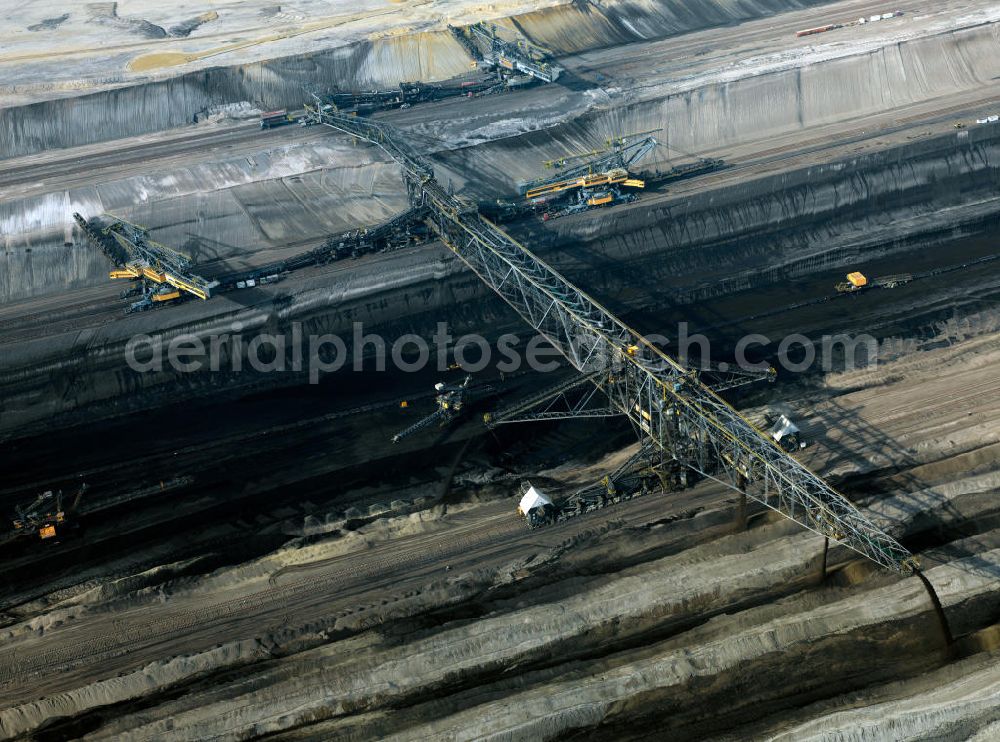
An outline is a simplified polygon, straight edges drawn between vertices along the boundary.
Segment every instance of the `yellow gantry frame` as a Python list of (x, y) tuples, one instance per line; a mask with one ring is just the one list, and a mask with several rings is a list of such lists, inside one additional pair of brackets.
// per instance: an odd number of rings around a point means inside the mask
[[(122, 268), (110, 271), (108, 276), (112, 279), (133, 279), (144, 278), (159, 284), (166, 284), (191, 294), (203, 300), (207, 300), (210, 296), (206, 291), (186, 280), (169, 273), (159, 271), (149, 266), (144, 266), (137, 264), (129, 264)], [(163, 295), (172, 299), (179, 297), (179, 292), (172, 292), (173, 295)], [(166, 298), (157, 299), (153, 299), (165, 302)]]
[[(136, 261), (109, 272), (109, 278), (114, 279), (135, 279), (144, 278), (159, 284), (166, 284), (204, 300), (209, 299), (209, 293), (190, 281), (186, 279), (168, 272), (160, 270), (143, 262)], [(149, 245), (183, 259), (189, 260), (188, 256), (158, 243), (149, 241)], [(127, 240), (116, 232), (111, 232), (112, 236), (128, 251), (130, 246)], [(156, 301), (164, 301), (179, 297), (176, 291), (164, 295)], [(139, 229), (143, 229), (135, 225), (130, 225)], [(124, 220), (114, 217), (127, 224)]]
[(589, 188), (619, 184), (643, 189), (645, 184), (643, 180), (629, 177), (628, 172), (620, 167), (605, 172), (590, 174), (582, 177), (553, 182), (530, 189), (526, 192), (525, 197), (530, 200), (576, 188)]

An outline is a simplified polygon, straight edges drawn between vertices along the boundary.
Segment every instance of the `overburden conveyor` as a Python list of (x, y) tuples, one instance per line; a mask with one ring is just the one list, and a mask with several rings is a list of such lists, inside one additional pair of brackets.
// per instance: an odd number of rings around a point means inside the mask
[(640, 429), (650, 448), (660, 452), (664, 465), (686, 467), (767, 506), (804, 527), (848, 547), (885, 568), (905, 573), (916, 569), (915, 559), (902, 545), (864, 517), (850, 501), (784, 451), (708, 387), (697, 373), (671, 358), (491, 222), (481, 216), (473, 203), (448, 193), (435, 179), (432, 166), (388, 125), (307, 106), (307, 119), (379, 146), (402, 167), (412, 203), (428, 208), (427, 222), (442, 241), (530, 325), (560, 351), (578, 372), (593, 375), (591, 382), (607, 396), (611, 405)]

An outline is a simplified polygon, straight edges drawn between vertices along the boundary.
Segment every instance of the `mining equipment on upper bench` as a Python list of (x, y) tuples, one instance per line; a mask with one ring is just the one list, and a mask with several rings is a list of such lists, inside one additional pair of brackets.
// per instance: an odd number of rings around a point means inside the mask
[[(559, 182), (618, 169), (629, 170), (653, 151), (660, 143), (652, 135), (656, 131), (647, 131), (607, 139), (603, 148), (584, 153), (569, 154), (557, 159), (544, 161), (545, 167), (560, 170), (558, 176), (540, 179), (521, 184), (520, 192), (529, 198), (533, 198), (538, 190)], [(577, 164), (569, 165), (572, 160), (581, 160)]]
[(133, 288), (125, 291), (122, 298), (137, 297), (126, 309), (126, 313), (147, 310), (161, 303), (178, 299), (186, 294), (204, 300), (210, 299), (212, 290), (220, 284), (203, 278), (191, 272), (192, 261), (189, 257), (150, 239), (147, 229), (111, 215), (103, 216), (109, 223), (101, 229), (77, 213), (72, 216), (90, 242), (100, 248), (115, 266), (109, 273), (111, 279), (130, 279), (137, 282)]
[(262, 113), (260, 117), (260, 129), (269, 129), (289, 124), (294, 123), (296, 119), (293, 115), (288, 113), (287, 110), (283, 109)]
[(125, 313), (143, 311), (180, 298), (186, 293), (205, 300), (220, 293), (238, 289), (249, 289), (277, 282), (288, 273), (309, 267), (369, 254), (399, 249), (428, 241), (432, 233), (422, 221), (424, 210), (416, 207), (373, 227), (355, 229), (329, 237), (319, 246), (284, 260), (245, 270), (219, 276), (217, 280), (207, 280), (190, 272), (190, 258), (149, 239), (147, 230), (115, 217), (105, 217), (112, 220), (108, 227), (100, 227), (95, 220), (89, 221), (74, 213), (74, 218), (91, 243), (99, 247), (116, 267), (109, 274), (111, 278), (133, 278), (138, 283), (123, 293), (123, 298), (133, 298)]
[(830, 23), (797, 31), (796, 36), (801, 38), (844, 28), (862, 26), (866, 24), (893, 19), (901, 16), (905, 13), (899, 9), (895, 11), (859, 17), (859, 20), (841, 23)]
[(76, 510), (83, 495), (88, 489), (87, 484), (81, 484), (69, 508), (63, 509), (63, 491), (47, 491), (39, 495), (30, 503), (15, 506), (15, 517), (12, 523), (14, 531), (22, 534), (35, 533), (41, 541), (58, 537), (68, 523), (68, 519)]
[(663, 481), (685, 485), (688, 472), (710, 478), (780, 513), (808, 529), (844, 545), (884, 567), (905, 573), (916, 568), (914, 558), (904, 547), (862, 515), (852, 503), (782, 449), (771, 437), (751, 424), (703, 381), (699, 374), (664, 353), (498, 227), (481, 216), (474, 203), (451, 194), (435, 180), (433, 166), (387, 124), (308, 106), (305, 114), (312, 121), (378, 146), (400, 164), (413, 207), (426, 208), (425, 221), (440, 240), (556, 349), (608, 399), (608, 406), (633, 423), (642, 440), (638, 457), (644, 469), (656, 472)]
[(423, 209), (411, 209), (373, 227), (359, 228), (328, 237), (320, 246), (280, 261), (249, 270), (220, 277), (218, 291), (253, 288), (259, 285), (274, 283), (287, 274), (308, 267), (326, 264), (350, 258), (357, 258), (363, 255), (390, 251), (428, 242), (432, 233), (421, 221)]
[(479, 66), (496, 68), (498, 71), (512, 73), (519, 72), (547, 83), (554, 82), (564, 70), (550, 61), (552, 56), (550, 52), (522, 39), (512, 42), (500, 38), (497, 33), (497, 26), (477, 23), (465, 28), (448, 26), (453, 34)]
[(543, 162), (546, 168), (560, 170), (557, 175), (538, 179), (519, 185), (526, 209), (499, 200), (494, 204), (484, 204), (485, 209), (504, 216), (512, 216), (515, 211), (540, 211), (545, 220), (603, 206), (634, 201), (648, 184), (679, 180), (719, 169), (726, 164), (721, 160), (706, 158), (676, 166), (664, 172), (636, 174), (635, 167), (660, 144), (651, 131), (608, 138), (603, 148), (581, 153), (569, 154)]
[(238, 272), (222, 275), (216, 280), (208, 280), (191, 272), (192, 261), (189, 257), (150, 239), (147, 230), (117, 217), (104, 215), (111, 222), (102, 228), (96, 220), (87, 220), (76, 212), (72, 216), (90, 242), (102, 250), (115, 267), (108, 274), (112, 279), (129, 278), (137, 282), (123, 293), (121, 298), (132, 299), (125, 313), (144, 311), (190, 295), (206, 300), (219, 293), (236, 289), (247, 289), (277, 282), (288, 273), (308, 267), (373, 253), (383, 252), (423, 243), (430, 239), (431, 231), (422, 221), (424, 210), (416, 208), (395, 216), (380, 225), (352, 230), (327, 238), (322, 245), (281, 261)]
[(520, 190), (525, 199), (535, 208), (543, 207), (545, 218), (574, 213), (596, 207), (632, 201), (637, 198), (635, 192), (622, 188), (640, 190), (645, 188), (645, 181), (630, 174), (630, 169), (649, 154), (659, 143), (646, 131), (647, 136), (631, 142), (636, 135), (609, 139), (605, 151), (595, 150), (580, 164), (567, 167), (565, 163), (577, 156), (568, 156), (557, 161), (550, 160), (546, 164), (565, 169), (556, 177), (545, 178), (522, 184)]
[(417, 104), (457, 97), (473, 97), (501, 92), (511, 86), (511, 80), (496, 73), (487, 73), (449, 84), (430, 84), (419, 82), (404, 82), (394, 89), (363, 91), (342, 91), (338, 90), (319, 96), (322, 104), (332, 106), (334, 110), (346, 113), (356, 113), (360, 115), (368, 115), (377, 111), (407, 108)]
[[(727, 165), (722, 159), (704, 158), (674, 166), (668, 170), (635, 174), (617, 165), (616, 161), (628, 160), (631, 167), (649, 153), (638, 151), (628, 158), (607, 154), (609, 149), (600, 149), (545, 161), (545, 167), (554, 169), (566, 167), (569, 161), (593, 158), (555, 176), (521, 184), (519, 188), (521, 199), (516, 201), (502, 198), (480, 201), (479, 206), (480, 213), (496, 221), (507, 221), (533, 213), (540, 213), (544, 221), (562, 216), (604, 206), (635, 201), (640, 191), (651, 185), (681, 180), (721, 169)], [(652, 137), (647, 137), (631, 146), (637, 149), (649, 146)], [(625, 137), (607, 141), (623, 142)], [(619, 145), (619, 152), (629, 148)], [(631, 190), (622, 191), (621, 185)]]

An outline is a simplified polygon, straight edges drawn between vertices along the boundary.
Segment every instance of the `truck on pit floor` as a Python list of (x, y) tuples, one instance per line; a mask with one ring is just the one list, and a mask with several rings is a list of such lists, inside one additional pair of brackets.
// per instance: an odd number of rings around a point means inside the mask
[(846, 275), (846, 281), (836, 284), (835, 289), (841, 293), (848, 293), (871, 288), (894, 288), (909, 282), (915, 277), (911, 274), (899, 274), (868, 279), (862, 272), (856, 271)]

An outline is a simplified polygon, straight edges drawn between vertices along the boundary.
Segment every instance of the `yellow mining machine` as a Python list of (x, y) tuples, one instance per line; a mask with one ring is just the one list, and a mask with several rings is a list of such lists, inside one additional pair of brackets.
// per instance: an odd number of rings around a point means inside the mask
[(188, 295), (204, 300), (209, 299), (220, 282), (207, 280), (191, 272), (192, 258), (150, 239), (147, 229), (112, 215), (104, 215), (107, 226), (100, 228), (79, 214), (74, 214), (74, 218), (90, 241), (102, 249), (115, 266), (109, 273), (110, 278), (140, 281), (139, 285), (125, 292), (126, 296), (141, 297), (129, 306), (127, 312), (141, 311)]
[(39, 495), (30, 503), (15, 507), (15, 517), (12, 523), (15, 533), (35, 533), (41, 541), (53, 539), (60, 535), (67, 523), (68, 515), (76, 511), (82, 497), (88, 488), (86, 484), (82, 484), (69, 508), (63, 509), (63, 491), (47, 491)]
[(585, 189), (592, 189), (616, 185), (621, 185), (638, 188), (644, 188), (645, 184), (643, 180), (631, 177), (625, 168), (614, 168), (604, 172), (588, 174), (582, 176), (554, 181), (528, 189), (525, 194), (526, 199), (533, 200), (578, 188)]
[(845, 281), (836, 284), (835, 288), (840, 293), (848, 293), (871, 288), (893, 288), (910, 282), (915, 277), (911, 274), (899, 274), (873, 278), (869, 278), (859, 271), (855, 271), (848, 274)]
[[(541, 179), (522, 185), (522, 196), (533, 205), (554, 204), (555, 208), (546, 210), (546, 216), (558, 216), (601, 206), (635, 200), (636, 194), (621, 188), (644, 189), (645, 181), (630, 174), (629, 169), (657, 146), (657, 140), (647, 132), (606, 139), (606, 148), (545, 161), (545, 167), (563, 170), (558, 177)], [(579, 164), (568, 166), (572, 160), (585, 160)]]

